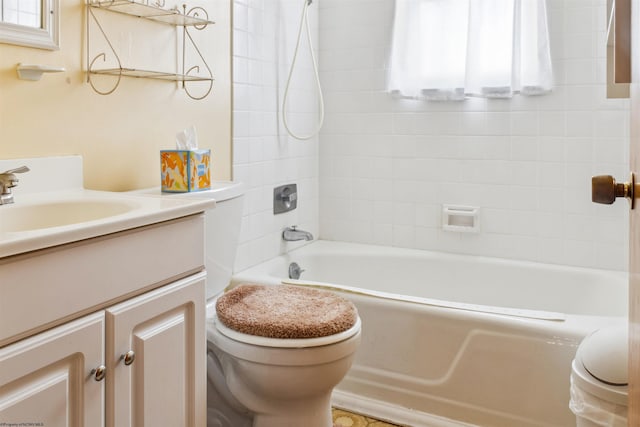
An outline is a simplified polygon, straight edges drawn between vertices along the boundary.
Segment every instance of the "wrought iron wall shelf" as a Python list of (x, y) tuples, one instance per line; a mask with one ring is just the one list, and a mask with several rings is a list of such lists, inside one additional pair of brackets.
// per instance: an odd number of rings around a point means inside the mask
[(94, 69), (90, 72), (93, 74), (99, 74), (116, 76), (123, 75), (121, 76), (153, 79), (182, 82), (197, 81), (209, 81), (213, 79), (206, 77), (202, 77), (194, 75), (179, 74), (156, 71), (135, 69), (133, 68), (112, 68), (108, 69)]
[[(187, 10), (186, 5), (183, 5), (183, 12), (177, 9), (164, 9), (164, 0), (159, 0), (152, 4), (147, 0), (87, 0), (87, 81), (96, 92), (103, 95), (112, 94), (120, 84), (121, 77), (132, 77), (165, 80), (183, 83), (182, 87), (190, 98), (198, 100), (207, 97), (212, 89), (214, 80), (212, 72), (190, 33), (189, 28), (201, 30), (216, 22), (208, 20), (208, 15), (205, 9), (197, 7)], [(119, 57), (113, 45), (92, 9), (100, 9), (127, 15), (177, 27), (182, 27), (183, 34), (182, 43), (182, 73), (145, 70), (123, 67)], [(91, 20), (93, 21), (104, 38), (119, 67), (99, 69), (94, 67), (96, 61), (101, 58), (106, 61), (107, 54), (103, 52), (90, 59)], [(198, 64), (186, 69), (185, 60), (187, 44), (187, 40), (200, 59), (208, 75), (191, 74), (200, 72), (201, 68)], [(107, 90), (102, 90), (97, 88), (91, 78), (92, 75), (108, 75), (118, 77), (113, 87)], [(186, 82), (210, 82), (205, 94), (196, 96), (189, 92)]]

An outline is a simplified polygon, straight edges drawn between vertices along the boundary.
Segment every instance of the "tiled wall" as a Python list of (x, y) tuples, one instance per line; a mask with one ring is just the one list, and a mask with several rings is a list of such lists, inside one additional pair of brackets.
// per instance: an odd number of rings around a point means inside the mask
[[(281, 228), (296, 223), (321, 238), (503, 257), (600, 268), (625, 269), (627, 254), (627, 213), (625, 202), (603, 207), (590, 203), (590, 176), (609, 172), (621, 180), (627, 177), (629, 102), (605, 99), (604, 70), (605, 0), (548, 0), (556, 88), (551, 95), (533, 98), (515, 97), (511, 100), (470, 99), (461, 103), (435, 103), (391, 99), (383, 90), (393, 7), (393, 0), (315, 0), (310, 9), (313, 37), (318, 41), (318, 20), (321, 73), (327, 112), (321, 143), (295, 141), (285, 135), (278, 114), (302, 7), (302, 0), (234, 0), (234, 176), (249, 186), (236, 269), (240, 270), (299, 245), (281, 243)], [(481, 233), (459, 234), (440, 230), (443, 203), (481, 206)], [(295, 95), (304, 97), (292, 100), (296, 111), (308, 111), (289, 119), (300, 129), (311, 129), (315, 115), (315, 94), (307, 56), (302, 56)], [(275, 216), (271, 212), (273, 186), (296, 181), (300, 187), (300, 207), (296, 212)]]
[[(283, 227), (296, 225), (318, 236), (318, 181), (318, 137), (302, 142), (289, 138), (281, 125), (279, 111), (293, 53), (303, 4), (303, 0), (234, 0), (233, 62), (234, 102), (234, 158), (233, 163), (234, 179), (242, 181), (248, 185), (241, 235), (235, 270), (239, 271), (305, 243), (284, 243), (281, 238)], [(317, 115), (317, 99), (306, 39), (303, 38), (291, 86), (289, 103), (293, 114), (287, 117), (291, 128), (305, 135), (314, 126)], [(272, 195), (274, 186), (297, 182), (299, 195), (298, 208), (290, 213), (273, 215)], [(318, 7), (310, 7), (309, 18), (316, 51), (318, 42)]]
[[(611, 206), (593, 205), (590, 200), (590, 179), (593, 174), (613, 174), (619, 180), (628, 178), (629, 105), (627, 101), (605, 99), (605, 0), (547, 0), (556, 86), (552, 95), (537, 97), (515, 97), (510, 100), (469, 99), (459, 103), (443, 103), (393, 99), (384, 92), (385, 73), (393, 12), (393, 0), (320, 0), (320, 63), (327, 113), (320, 144), (320, 219), (321, 237), (328, 239), (511, 258), (610, 269), (625, 269), (627, 260), (627, 204), (623, 201)], [(481, 209), (481, 232), (475, 235), (441, 231), (441, 204), (478, 205)]]

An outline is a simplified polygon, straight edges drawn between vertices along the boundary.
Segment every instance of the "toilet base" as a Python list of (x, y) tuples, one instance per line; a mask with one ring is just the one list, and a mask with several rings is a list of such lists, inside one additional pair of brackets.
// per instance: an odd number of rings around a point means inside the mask
[(210, 349), (208, 355), (208, 388), (207, 392), (208, 406), (207, 427), (333, 427), (331, 408), (331, 390), (310, 400), (308, 396), (298, 401), (288, 399), (279, 403), (273, 402), (269, 414), (251, 413), (236, 400), (226, 386), (226, 382), (218, 359), (214, 351)]
[[(349, 337), (334, 343), (310, 347), (296, 347), (292, 348), (250, 344), (230, 338), (222, 333), (215, 325), (215, 318), (207, 332), (209, 356), (209, 381), (222, 398), (210, 403), (210, 410), (220, 410), (228, 416), (233, 408), (237, 414), (244, 412), (246, 421), (253, 420), (251, 427), (333, 427), (331, 408), (331, 397), (333, 389), (344, 377), (350, 368), (361, 339), (360, 321), (353, 327)], [(221, 422), (224, 427), (224, 420), (220, 417), (215, 422)]]
[(331, 393), (310, 400), (306, 397), (299, 406), (289, 400), (281, 409), (278, 414), (254, 414), (253, 427), (298, 427), (302, 426), (309, 427), (333, 427), (331, 408)]
[(207, 427), (253, 427), (253, 418), (248, 412), (231, 394), (226, 385), (224, 376), (218, 360), (213, 351), (209, 348), (207, 358)]

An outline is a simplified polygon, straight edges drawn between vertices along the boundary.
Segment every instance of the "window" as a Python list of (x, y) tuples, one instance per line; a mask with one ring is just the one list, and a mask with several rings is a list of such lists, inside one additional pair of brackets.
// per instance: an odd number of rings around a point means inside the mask
[(18, 1), (4, 0), (0, 0), (0, 21), (20, 25), (31, 27), (41, 28), (41, 0), (22, 0)]
[(388, 89), (399, 96), (422, 98), (433, 100), (460, 100), (468, 96), (507, 98), (516, 93), (527, 95), (543, 94), (551, 90), (552, 73), (545, 0), (396, 0)]
[(6, 43), (51, 50), (59, 50), (59, 0), (0, 0), (0, 43)]

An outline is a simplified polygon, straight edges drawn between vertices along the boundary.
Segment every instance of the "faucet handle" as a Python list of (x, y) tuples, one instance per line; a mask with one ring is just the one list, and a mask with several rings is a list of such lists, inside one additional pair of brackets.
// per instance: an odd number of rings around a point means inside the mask
[(20, 167), (13, 169), (8, 170), (0, 174), (7, 174), (24, 173), (30, 171), (30, 169), (26, 166), (20, 166)]

